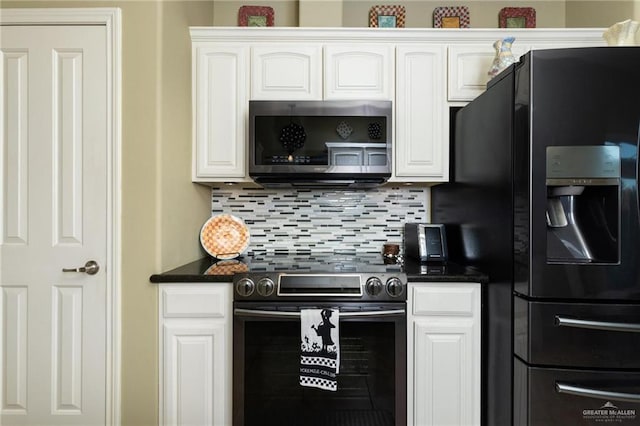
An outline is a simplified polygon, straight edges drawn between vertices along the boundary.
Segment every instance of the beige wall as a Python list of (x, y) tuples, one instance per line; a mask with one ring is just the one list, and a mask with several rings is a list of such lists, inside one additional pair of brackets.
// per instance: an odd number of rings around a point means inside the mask
[(567, 15), (567, 27), (608, 27), (613, 24), (624, 20), (634, 18), (634, 12), (634, 7), (640, 14), (640, 1), (628, 1), (604, 0), (584, 1), (568, 0), (566, 5)]
[[(398, 1), (390, 3), (404, 6), (406, 13), (406, 27), (417, 28), (433, 28), (433, 13), (435, 8), (442, 6), (467, 6), (469, 10), (471, 28), (498, 28), (498, 15), (501, 8), (506, 7), (520, 6), (517, 2), (509, 1), (449, 1), (444, 3), (440, 1), (410, 1)], [(521, 5), (523, 7), (532, 7), (536, 8), (537, 27), (565, 27), (565, 8), (564, 1), (539, 1), (533, 0)], [(364, 2), (357, 0), (344, 0), (343, 26), (360, 27), (368, 26), (369, 13), (372, 3)]]
[(274, 11), (274, 26), (293, 27), (298, 26), (298, 0), (289, 0), (212, 0), (214, 9), (213, 14), (213, 26), (237, 26), (239, 8), (244, 5), (267, 6), (272, 7)]
[(299, 0), (299, 26), (304, 27), (340, 27), (345, 26), (343, 23), (343, 9), (342, 0)]
[(202, 257), (197, 236), (202, 223), (210, 216), (210, 189), (191, 183), (191, 48), (188, 27), (212, 25), (212, 3), (201, 1), (122, 1), (119, 5), (123, 10), (123, 121), (123, 271), (122, 294), (123, 343), (122, 366), (122, 425), (127, 426), (158, 425), (158, 389), (157, 288), (148, 282), (149, 276)]
[[(406, 11), (406, 27), (417, 28), (431, 28), (433, 24), (433, 12), (436, 7), (443, 6), (443, 2), (439, 0), (404, 0), (388, 2), (379, 2), (363, 0), (280, 0), (276, 1), (262, 0), (248, 2), (244, 0), (212, 0), (214, 4), (214, 26), (237, 26), (239, 6), (248, 4), (274, 7), (275, 17), (275, 26), (312, 26), (323, 27), (332, 26), (355, 27), (367, 27), (371, 6), (379, 4), (391, 4), (404, 6)], [(472, 28), (498, 28), (498, 13), (502, 7), (532, 7), (536, 9), (537, 28), (577, 27), (607, 27), (626, 18), (640, 19), (640, 0), (507, 0), (503, 1), (481, 0), (452, 0), (446, 2), (446, 6), (464, 5), (469, 8)]]
[[(269, 5), (275, 8), (277, 26), (297, 26), (300, 12), (301, 22), (320, 26), (341, 25), (366, 27), (370, 6), (381, 2), (343, 1), (342, 16), (334, 7), (322, 9), (311, 0), (299, 7), (297, 1), (273, 1), (145, 0), (95, 1), (91, 0), (63, 1), (2, 0), (1, 7), (121, 7), (123, 20), (122, 123), (122, 172), (123, 176), (122, 201), (122, 425), (127, 426), (156, 425), (158, 419), (157, 288), (149, 282), (149, 276), (202, 257), (197, 235), (201, 225), (210, 214), (210, 192), (208, 188), (191, 183), (191, 54), (188, 26), (236, 25), (238, 8), (244, 4)], [(640, 18), (640, 2), (570, 2), (566, 6), (568, 26), (603, 27), (628, 17)], [(472, 1), (465, 3), (470, 6), (472, 26), (497, 27), (497, 13), (500, 8), (515, 2)], [(391, 2), (407, 6), (407, 27), (430, 27), (433, 8), (443, 2), (427, 1)], [(564, 2), (532, 2), (526, 4), (537, 8), (539, 26), (565, 26)], [(323, 9), (327, 16), (319, 15)]]

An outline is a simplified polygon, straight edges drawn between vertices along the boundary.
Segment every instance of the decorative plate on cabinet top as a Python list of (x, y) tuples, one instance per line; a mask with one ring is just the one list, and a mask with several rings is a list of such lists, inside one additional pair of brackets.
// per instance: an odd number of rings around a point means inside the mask
[(433, 14), (433, 28), (470, 28), (470, 19), (469, 8), (466, 6), (455, 6), (453, 7), (435, 7)]
[(228, 214), (221, 214), (212, 217), (205, 222), (200, 232), (200, 241), (202, 246), (208, 254), (219, 259), (232, 259), (241, 255), (248, 248), (250, 237), (250, 232), (243, 220), (235, 216)]

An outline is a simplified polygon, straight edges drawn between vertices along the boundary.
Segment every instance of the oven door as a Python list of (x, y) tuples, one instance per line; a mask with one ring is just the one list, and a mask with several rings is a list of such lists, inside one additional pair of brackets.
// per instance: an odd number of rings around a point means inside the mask
[[(278, 426), (304, 424), (310, 426), (330, 425), (399, 426), (406, 424), (406, 303), (260, 303), (234, 302), (233, 383), (233, 426)], [(338, 390), (334, 392), (300, 386), (299, 381), (300, 351), (301, 341), (300, 310), (311, 308), (338, 308), (340, 312), (340, 371), (338, 375)]]

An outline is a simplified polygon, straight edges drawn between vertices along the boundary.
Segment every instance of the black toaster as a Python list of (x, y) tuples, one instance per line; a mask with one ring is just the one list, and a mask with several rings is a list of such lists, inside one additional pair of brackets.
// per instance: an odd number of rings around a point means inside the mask
[(445, 227), (441, 224), (415, 223), (405, 223), (404, 228), (404, 234), (405, 256), (416, 259), (422, 262), (444, 262), (448, 259)]

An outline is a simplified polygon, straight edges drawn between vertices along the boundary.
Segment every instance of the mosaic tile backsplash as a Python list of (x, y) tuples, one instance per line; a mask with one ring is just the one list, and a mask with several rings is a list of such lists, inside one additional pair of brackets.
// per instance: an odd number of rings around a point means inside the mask
[(243, 219), (249, 228), (251, 236), (248, 252), (300, 253), (309, 252), (352, 253), (380, 253), (385, 242), (402, 244), (404, 222), (426, 222), (428, 215), (428, 188), (388, 187), (366, 190), (292, 190), (233, 187), (212, 188), (212, 215), (224, 213), (235, 215)]

